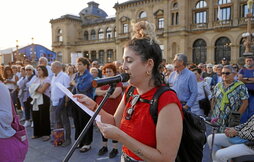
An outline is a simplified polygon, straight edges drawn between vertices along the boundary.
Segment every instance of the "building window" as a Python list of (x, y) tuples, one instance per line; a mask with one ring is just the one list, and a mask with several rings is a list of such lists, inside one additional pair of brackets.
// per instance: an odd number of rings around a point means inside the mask
[(107, 50), (107, 61), (108, 63), (113, 62), (113, 50)]
[(58, 33), (58, 34), (62, 34), (63, 33), (61, 28), (60, 30), (59, 28)]
[(247, 4), (243, 4), (242, 6), (241, 4), (241, 17), (246, 17), (248, 13), (248, 9)]
[(176, 14), (172, 13), (171, 16), (171, 25), (174, 25), (174, 20), (175, 16), (174, 15)]
[(164, 59), (164, 45), (160, 45), (160, 47), (162, 52), (162, 56)]
[(89, 35), (88, 31), (85, 31), (84, 34), (84, 40), (88, 40)]
[(110, 27), (106, 29), (106, 35), (107, 39), (113, 38), (112, 37), (112, 29)]
[(218, 5), (231, 3), (231, 0), (218, 0)]
[(179, 13), (177, 12), (175, 16), (176, 16), (175, 20), (175, 24), (178, 25), (179, 23)]
[(89, 58), (89, 54), (88, 51), (84, 51), (83, 54), (84, 57)]
[(206, 23), (207, 21), (207, 12), (205, 11), (201, 11), (203, 12), (196, 12), (195, 15), (195, 24), (197, 24)]
[(128, 33), (129, 32), (128, 25), (129, 24), (123, 24), (123, 33)]
[(207, 8), (207, 4), (206, 1), (202, 0), (201, 0), (196, 4), (195, 8), (194, 19), (194, 23), (196, 24), (200, 24), (207, 23), (207, 12), (205, 8), (206, 6)]
[(104, 51), (102, 50), (99, 51), (99, 56), (98, 60), (100, 64), (104, 64)]
[(206, 1), (202, 0), (200, 0), (196, 5), (196, 9), (203, 8), (207, 7), (207, 5)]
[(91, 33), (91, 40), (96, 40), (96, 34), (95, 30), (92, 30)]
[(62, 59), (63, 55), (62, 52), (58, 52), (57, 55), (57, 56), (56, 60), (62, 62), (63, 60)]
[(159, 18), (158, 21), (158, 29), (163, 29), (164, 27), (164, 18)]
[(63, 36), (58, 36), (57, 38), (58, 42), (63, 42)]
[(63, 30), (62, 29), (58, 29), (57, 32), (57, 38), (56, 38), (58, 42), (63, 42)]
[(104, 39), (104, 34), (103, 29), (99, 29), (98, 34), (99, 40)]
[(117, 37), (117, 31), (115, 26), (114, 31), (114, 37)]
[(206, 59), (207, 55), (207, 46), (206, 42), (202, 39), (199, 39), (195, 41), (193, 45), (193, 63), (197, 64), (202, 63), (206, 63), (207, 57)]
[(215, 43), (215, 62), (216, 64), (221, 63), (219, 62), (223, 59), (221, 58), (228, 58), (226, 59), (230, 61), (231, 57), (231, 41), (226, 37), (220, 37)]
[(142, 11), (141, 13), (140, 11), (139, 18), (146, 18), (147, 17), (147, 13), (145, 11)]
[(231, 18), (231, 7), (226, 7), (222, 8), (218, 7), (218, 15), (217, 16), (219, 20), (230, 20)]
[(174, 3), (172, 7), (172, 9), (178, 9), (178, 3)]
[(91, 60), (93, 61), (97, 59), (96, 56), (96, 51), (91, 51)]

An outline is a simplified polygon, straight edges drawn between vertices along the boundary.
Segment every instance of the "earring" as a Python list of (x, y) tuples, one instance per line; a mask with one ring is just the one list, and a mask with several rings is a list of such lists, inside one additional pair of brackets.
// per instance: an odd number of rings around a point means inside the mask
[(145, 73), (149, 76), (152, 74), (150, 73), (152, 72), (148, 71)]

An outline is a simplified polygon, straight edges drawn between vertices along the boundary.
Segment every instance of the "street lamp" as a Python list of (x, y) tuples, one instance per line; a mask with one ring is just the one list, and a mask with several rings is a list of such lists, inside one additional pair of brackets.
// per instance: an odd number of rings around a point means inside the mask
[(17, 39), (16, 42), (16, 51), (13, 57), (13, 60), (15, 63), (19, 54), (18, 47), (19, 49), (19, 44), (18, 46), (19, 41)]
[(254, 33), (251, 33), (251, 20), (253, 16), (252, 17), (253, 7), (253, 0), (248, 0), (247, 4), (248, 8), (248, 14), (246, 15), (247, 19), (247, 32), (242, 34), (242, 36), (244, 40), (245, 52), (242, 54), (245, 56), (252, 56), (253, 54), (252, 50), (251, 52), (251, 47), (254, 36)]

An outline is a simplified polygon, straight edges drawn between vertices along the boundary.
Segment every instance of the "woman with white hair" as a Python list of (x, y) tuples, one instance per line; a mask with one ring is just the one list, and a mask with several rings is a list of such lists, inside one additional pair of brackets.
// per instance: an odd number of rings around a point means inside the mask
[(168, 84), (168, 80), (170, 75), (174, 70), (174, 66), (171, 64), (167, 64), (165, 68), (164, 76), (165, 78), (164, 79), (166, 83), (167, 84)]
[(36, 77), (35, 74), (34, 69), (32, 65), (26, 65), (25, 70), (26, 75), (24, 81), (20, 83), (19, 84), (19, 85), (22, 90), (22, 96), (23, 96), (22, 100), (24, 104), (25, 114), (25, 121), (24, 126), (27, 127), (31, 125), (31, 121), (30, 123), (31, 117), (31, 113), (32, 107), (31, 103), (32, 99), (30, 96), (29, 90), (28, 90), (31, 85), (34, 81)]

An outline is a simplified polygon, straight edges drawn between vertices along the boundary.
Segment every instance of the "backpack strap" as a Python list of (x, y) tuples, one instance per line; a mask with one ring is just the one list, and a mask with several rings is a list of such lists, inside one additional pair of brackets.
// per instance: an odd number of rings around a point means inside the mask
[(130, 99), (130, 98), (133, 94), (135, 87), (133, 86), (129, 86), (127, 89), (125, 100), (125, 103), (128, 103)]
[[(169, 87), (167, 86), (160, 86), (156, 91), (154, 95), (152, 100), (148, 100), (140, 98), (140, 101), (143, 102), (150, 104), (150, 113), (155, 124), (157, 124), (158, 116), (158, 102), (159, 98), (164, 92), (169, 91), (174, 91), (172, 92), (177, 93)], [(130, 99), (130, 98), (133, 94), (135, 87), (131, 86), (129, 87), (128, 87), (126, 95), (125, 102), (128, 103)]]
[(167, 86), (162, 86), (158, 88), (153, 97), (150, 107), (150, 113), (155, 124), (155, 125), (157, 124), (158, 116), (158, 102), (159, 98), (163, 93), (167, 91), (171, 91), (176, 92), (169, 87)]

